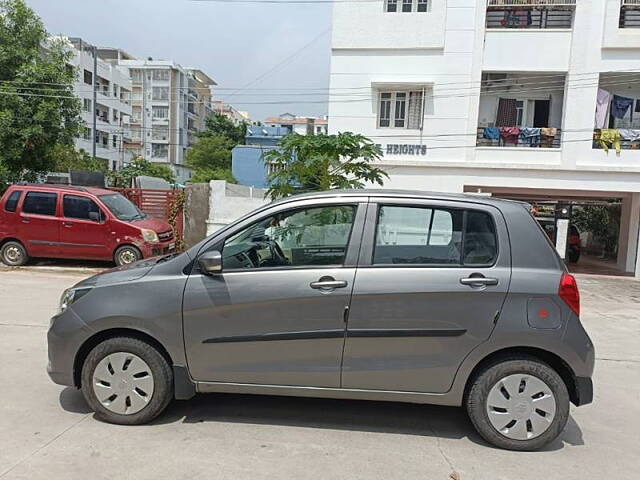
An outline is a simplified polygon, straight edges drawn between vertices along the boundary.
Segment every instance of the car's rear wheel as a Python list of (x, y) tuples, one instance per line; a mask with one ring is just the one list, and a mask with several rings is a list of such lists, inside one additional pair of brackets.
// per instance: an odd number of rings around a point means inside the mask
[(82, 367), (81, 379), (82, 391), (86, 401), (100, 419), (110, 423), (130, 425), (147, 423), (157, 417), (167, 406), (173, 397), (173, 375), (168, 361), (158, 350), (146, 342), (130, 337), (114, 337), (99, 344), (89, 353)]
[(120, 266), (127, 265), (133, 263), (142, 259), (142, 255), (139, 249), (133, 246), (129, 245), (124, 245), (117, 249), (114, 255), (114, 260), (116, 265)]
[(526, 451), (538, 449), (557, 438), (564, 428), (569, 417), (569, 396), (566, 386), (558, 373), (544, 363), (531, 358), (505, 360), (489, 365), (475, 377), (466, 397), (466, 407), (470, 418), (476, 429), (485, 440), (492, 444), (505, 449)]
[(20, 266), (24, 265), (28, 262), (29, 258), (25, 248), (20, 242), (14, 241), (9, 241), (4, 244), (0, 250), (0, 257), (3, 263), (9, 266)]

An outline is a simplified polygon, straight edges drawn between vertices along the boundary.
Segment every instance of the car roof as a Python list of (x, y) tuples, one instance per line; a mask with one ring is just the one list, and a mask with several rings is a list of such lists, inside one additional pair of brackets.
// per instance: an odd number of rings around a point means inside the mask
[(449, 201), (461, 201), (498, 206), (507, 204), (511, 205), (518, 204), (525, 206), (530, 206), (526, 202), (504, 199), (500, 199), (480, 194), (460, 194), (411, 190), (389, 189), (348, 189), (346, 190), (333, 190), (298, 194), (278, 200), (273, 204), (285, 203), (298, 200), (320, 198), (330, 198), (356, 196), (363, 196), (379, 198), (403, 198), (426, 199)]
[(22, 189), (35, 189), (47, 191), (65, 192), (70, 193), (79, 192), (88, 193), (94, 195), (101, 195), (118, 193), (114, 191), (102, 188), (85, 186), (64, 185), (48, 184), (15, 184), (14, 187)]

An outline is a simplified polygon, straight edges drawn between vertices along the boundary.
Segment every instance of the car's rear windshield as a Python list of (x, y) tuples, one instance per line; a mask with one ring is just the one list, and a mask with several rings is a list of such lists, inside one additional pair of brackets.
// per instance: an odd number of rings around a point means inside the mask
[(121, 194), (115, 193), (116, 194), (101, 195), (99, 198), (115, 217), (122, 221), (130, 221), (145, 218), (145, 215), (131, 202)]

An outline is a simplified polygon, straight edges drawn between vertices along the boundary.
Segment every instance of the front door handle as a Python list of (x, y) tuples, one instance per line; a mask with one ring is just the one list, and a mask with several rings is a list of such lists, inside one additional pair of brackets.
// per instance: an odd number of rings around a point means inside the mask
[(74, 223), (66, 221), (62, 224), (66, 227), (72, 227)]
[(315, 282), (310, 283), (310, 287), (313, 289), (328, 290), (332, 290), (338, 288), (344, 288), (348, 285), (346, 281), (336, 280), (331, 277), (323, 277)]
[(470, 276), (472, 277), (462, 278), (460, 280), (461, 285), (476, 286), (483, 286), (496, 285), (499, 283), (497, 278), (493, 278), (481, 277), (480, 276), (476, 277)]

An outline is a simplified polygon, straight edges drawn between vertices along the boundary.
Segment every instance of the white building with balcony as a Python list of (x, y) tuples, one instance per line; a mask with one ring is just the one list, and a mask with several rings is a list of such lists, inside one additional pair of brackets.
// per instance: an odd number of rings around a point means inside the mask
[[(132, 113), (132, 108), (130, 99), (132, 86), (128, 71), (105, 61), (97, 54), (97, 71), (94, 67), (94, 47), (79, 38), (68, 38), (73, 48), (73, 56), (69, 62), (77, 71), (77, 77), (74, 87), (75, 92), (82, 102), (82, 119), (84, 123), (83, 135), (75, 141), (76, 149), (86, 151), (90, 156), (93, 152), (94, 140), (96, 145), (96, 157), (106, 160), (110, 170), (119, 169), (131, 159), (124, 147), (129, 138), (129, 119)], [(97, 91), (95, 105), (93, 97), (94, 80)], [(96, 117), (96, 127), (94, 132), (94, 110)]]
[(329, 111), (329, 133), (344, 131), (360, 132), (380, 145), (383, 154), (381, 164), (390, 176), (384, 187), (457, 192), (474, 192), (538, 202), (553, 201), (560, 205), (605, 201), (622, 204), (615, 269), (640, 276), (640, 260), (638, 256), (640, 209), (640, 0), (385, 0), (378, 2), (341, 2), (334, 4)]

